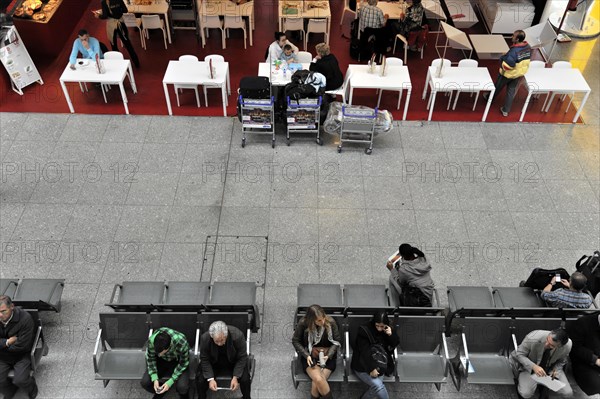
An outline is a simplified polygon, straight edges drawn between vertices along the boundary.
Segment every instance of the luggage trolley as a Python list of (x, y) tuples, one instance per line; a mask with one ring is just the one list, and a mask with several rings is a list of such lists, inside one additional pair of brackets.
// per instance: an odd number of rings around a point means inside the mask
[(363, 143), (368, 143), (369, 147), (365, 149), (365, 153), (369, 155), (372, 154), (374, 133), (378, 112), (377, 107), (373, 110), (343, 105), (342, 108), (342, 113), (340, 133), (340, 143), (338, 147), (338, 153), (342, 153), (342, 147), (344, 142)]
[(272, 96), (268, 99), (252, 99), (248, 98), (244, 99), (240, 94), (239, 99), (241, 114), (242, 131), (243, 135), (242, 142), (242, 147), (245, 147), (246, 139), (246, 132), (255, 133), (272, 133), (272, 148), (275, 148), (275, 130), (274, 107), (274, 97)]
[(290, 133), (316, 133), (316, 140), (317, 144), (322, 145), (323, 141), (320, 137), (320, 110), (322, 102), (322, 98), (320, 95), (318, 98), (306, 99), (301, 99), (297, 101), (291, 101), (289, 97), (287, 97), (287, 110), (286, 114), (287, 126), (287, 145), (290, 146)]

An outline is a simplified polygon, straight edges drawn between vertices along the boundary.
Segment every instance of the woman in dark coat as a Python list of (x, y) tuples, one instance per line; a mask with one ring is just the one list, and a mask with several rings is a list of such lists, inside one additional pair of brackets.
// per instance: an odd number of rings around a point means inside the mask
[[(311, 398), (316, 399), (320, 398), (325, 399), (332, 399), (332, 395), (327, 380), (336, 367), (336, 355), (341, 346), (342, 337), (335, 321), (331, 317), (327, 316), (324, 310), (318, 305), (311, 305), (307, 310), (306, 315), (298, 322), (292, 339), (292, 343), (298, 355), (300, 367), (312, 379), (311, 392)], [(322, 349), (325, 365), (319, 367), (319, 357), (316, 352), (320, 352)]]
[(578, 385), (587, 395), (595, 395), (600, 393), (600, 315), (596, 314), (584, 316), (567, 325), (567, 330), (573, 344), (570, 356), (573, 368), (573, 374)]
[[(389, 399), (389, 395), (383, 382), (383, 376), (393, 371), (393, 352), (399, 343), (399, 338), (395, 331), (391, 328), (387, 312), (384, 309), (376, 312), (370, 322), (363, 325), (359, 329), (353, 352), (351, 367), (359, 379), (368, 385), (368, 389), (361, 398), (368, 399)], [(370, 353), (370, 349), (373, 344), (381, 344), (388, 354), (388, 370), (383, 370), (377, 366)]]
[(325, 91), (335, 90), (341, 87), (344, 81), (344, 77), (341, 71), (336, 57), (330, 53), (330, 48), (328, 44), (324, 43), (316, 44), (317, 55), (310, 65), (310, 71), (318, 72), (325, 76), (326, 80), (326, 84)]

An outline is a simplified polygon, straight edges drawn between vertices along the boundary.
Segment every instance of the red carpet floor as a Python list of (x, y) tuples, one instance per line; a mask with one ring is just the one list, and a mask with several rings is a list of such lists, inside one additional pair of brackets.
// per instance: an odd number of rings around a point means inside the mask
[[(162, 79), (169, 60), (177, 59), (181, 54), (194, 54), (203, 59), (206, 54), (221, 53), (230, 64), (232, 94), (236, 92), (240, 77), (257, 74), (258, 63), (263, 61), (265, 50), (273, 39), (273, 33), (277, 28), (277, 16), (276, 1), (255, 0), (256, 28), (254, 32), (254, 45), (244, 51), (242, 31), (233, 29), (227, 42), (227, 49), (222, 50), (220, 32), (212, 30), (205, 49), (202, 48), (193, 31), (177, 29), (173, 35), (173, 42), (165, 51), (161, 31), (152, 31), (147, 44), (147, 50), (142, 49), (138, 31), (130, 29), (130, 36), (141, 62), (141, 67), (133, 70), (139, 93), (135, 94), (128, 90), (130, 114), (167, 115), (167, 110), (162, 85)], [(5, 83), (0, 89), (0, 109), (6, 112), (35, 112), (68, 113), (68, 107), (59, 84), (59, 77), (67, 64), (72, 42), (68, 42), (60, 56), (53, 60), (34, 60), (46, 84), (42, 86), (35, 84), (24, 89), (25, 94), (21, 96), (11, 90), (5, 74)], [(427, 120), (426, 101), (421, 98), (427, 67), (436, 56), (434, 45), (436, 34), (430, 34), (423, 61), (416, 52), (409, 55), (408, 65), (413, 86), (407, 120)], [(119, 90), (111, 90), (108, 94), (108, 104), (104, 103), (100, 89), (92, 89), (87, 93), (81, 93), (77, 84), (68, 84), (76, 113), (95, 114), (123, 114), (124, 110)], [(332, 16), (330, 45), (344, 73), (349, 63), (356, 63), (349, 55), (349, 25), (352, 17), (347, 14), (343, 26), (339, 25), (343, 0), (330, 0)], [(447, 97), (438, 94), (433, 121), (481, 121), (484, 108), (483, 99), (479, 99), (476, 109), (472, 111), (473, 98), (463, 92), (455, 111), (446, 111)], [(208, 90), (210, 107), (206, 107), (202, 98), (202, 108), (196, 107), (193, 91), (187, 89), (180, 97), (182, 106), (177, 108), (173, 91), (171, 97), (174, 115), (223, 116), (220, 90)], [(555, 100), (549, 113), (540, 113), (543, 96), (530, 104), (525, 118), (526, 122), (571, 123), (575, 113), (574, 106), (564, 113), (568, 101), (562, 102)], [(526, 96), (525, 89), (520, 89), (514, 103), (512, 113), (507, 117), (503, 117), (499, 110), (505, 95), (500, 95), (490, 109), (487, 122), (517, 122)], [(91, 10), (99, 7), (94, 0), (71, 36), (76, 37), (77, 30), (84, 28), (100, 40), (107, 43), (104, 21), (93, 18)], [(392, 111), (396, 120), (402, 119), (403, 102), (400, 110), (396, 110), (398, 92), (384, 92), (380, 108)], [(374, 90), (355, 90), (353, 103), (375, 107), (377, 99)], [(498, 62), (494, 60), (484, 60), (479, 65), (487, 66), (495, 80)], [(323, 36), (312, 34), (309, 48), (314, 54), (314, 45), (321, 41)], [(226, 112), (231, 116), (236, 114), (235, 99), (233, 94)], [(462, 58), (461, 52), (448, 51), (446, 58), (456, 61)], [(473, 32), (482, 30), (476, 25)], [(396, 56), (403, 57), (399, 50)], [(127, 59), (126, 50), (122, 49)]]

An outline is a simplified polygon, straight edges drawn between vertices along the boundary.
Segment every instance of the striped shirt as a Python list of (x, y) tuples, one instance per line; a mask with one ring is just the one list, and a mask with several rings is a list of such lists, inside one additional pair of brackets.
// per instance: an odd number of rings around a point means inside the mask
[(168, 334), (171, 339), (171, 344), (167, 352), (159, 358), (170, 363), (177, 360), (178, 364), (169, 379), (166, 383), (170, 388), (188, 367), (189, 363), (189, 352), (190, 348), (186, 337), (181, 333), (165, 327), (162, 327), (155, 331), (149, 339), (146, 352), (146, 358), (148, 373), (153, 382), (165, 376), (159, 376), (156, 365), (158, 356), (154, 348), (154, 339), (159, 333), (164, 332)]
[(551, 292), (542, 292), (541, 297), (550, 307), (567, 308), (575, 308), (588, 309), (592, 304), (592, 299), (590, 295), (584, 292), (578, 292), (567, 289), (561, 288)]

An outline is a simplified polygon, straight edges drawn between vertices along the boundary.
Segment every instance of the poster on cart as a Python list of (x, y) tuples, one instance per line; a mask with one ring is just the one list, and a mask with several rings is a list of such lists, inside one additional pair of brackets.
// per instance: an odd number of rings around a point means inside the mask
[(37, 82), (43, 85), (43, 81), (25, 46), (20, 37), (17, 30), (14, 26), (2, 28), (0, 34), (1, 43), (0, 44), (0, 59), (10, 77), (13, 90), (23, 96), (23, 88), (33, 83)]

